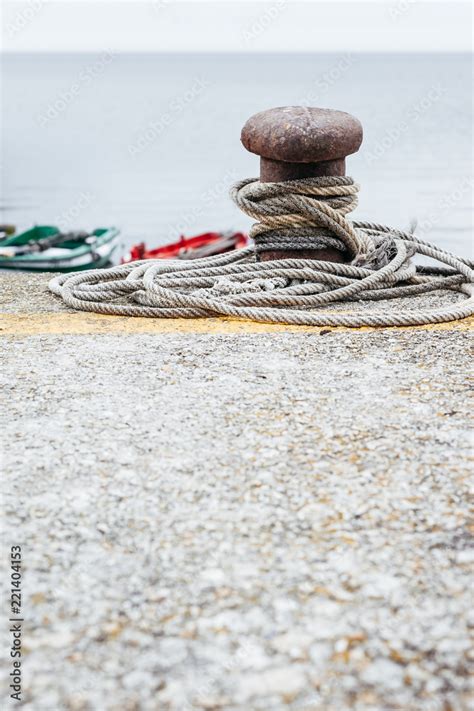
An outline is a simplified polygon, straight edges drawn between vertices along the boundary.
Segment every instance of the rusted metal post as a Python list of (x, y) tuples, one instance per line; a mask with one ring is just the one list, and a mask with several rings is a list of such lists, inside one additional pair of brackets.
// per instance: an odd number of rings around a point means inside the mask
[[(246, 149), (260, 156), (260, 182), (277, 182), (312, 177), (345, 175), (345, 156), (357, 152), (361, 144), (363, 133), (361, 123), (354, 117), (346, 112), (321, 108), (291, 106), (271, 109), (257, 113), (248, 120), (242, 129), (241, 140)], [(293, 257), (300, 257), (339, 262), (344, 260), (343, 254), (335, 249), (271, 250), (260, 252), (261, 260), (272, 260)]]

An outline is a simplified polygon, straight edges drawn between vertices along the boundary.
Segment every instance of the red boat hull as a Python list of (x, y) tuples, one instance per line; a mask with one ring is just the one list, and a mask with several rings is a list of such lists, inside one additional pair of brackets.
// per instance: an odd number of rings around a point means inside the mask
[(122, 263), (127, 263), (132, 261), (148, 259), (194, 259), (215, 254), (220, 254), (242, 248), (248, 245), (248, 236), (242, 232), (230, 233), (207, 232), (194, 237), (186, 238), (182, 236), (177, 242), (153, 249), (148, 249), (145, 243), (140, 243), (132, 247), (128, 255), (122, 259)]

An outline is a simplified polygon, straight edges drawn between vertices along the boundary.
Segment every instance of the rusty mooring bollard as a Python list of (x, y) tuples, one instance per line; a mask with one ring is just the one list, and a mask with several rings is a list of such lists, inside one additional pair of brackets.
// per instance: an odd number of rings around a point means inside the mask
[[(271, 109), (257, 113), (248, 120), (242, 129), (241, 140), (246, 149), (260, 156), (260, 182), (277, 182), (311, 177), (345, 176), (345, 157), (357, 151), (361, 145), (363, 133), (361, 123), (354, 116), (342, 111), (309, 107), (288, 106)], [(260, 257), (263, 261), (288, 258), (308, 258), (339, 262), (344, 261), (344, 256), (340, 251), (329, 247), (325, 249), (271, 250), (261, 252)]]

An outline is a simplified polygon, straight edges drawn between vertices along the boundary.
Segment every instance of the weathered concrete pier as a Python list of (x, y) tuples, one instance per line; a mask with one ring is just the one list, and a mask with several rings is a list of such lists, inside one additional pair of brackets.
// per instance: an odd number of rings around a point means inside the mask
[[(0, 274), (3, 412), (3, 464), (8, 524), (5, 545), (23, 547), (24, 654), (22, 671), (25, 709), (170, 709), (239, 709), (329, 711), (399, 709), (468, 709), (469, 632), (472, 627), (472, 554), (468, 503), (470, 432), (467, 380), (472, 319), (426, 327), (338, 329), (265, 325), (229, 319), (167, 320), (102, 316), (72, 312), (47, 291), (48, 275)], [(424, 305), (437, 305), (439, 296), (423, 296)], [(372, 309), (401, 307), (392, 302), (367, 306)], [(443, 300), (463, 297), (444, 293)]]

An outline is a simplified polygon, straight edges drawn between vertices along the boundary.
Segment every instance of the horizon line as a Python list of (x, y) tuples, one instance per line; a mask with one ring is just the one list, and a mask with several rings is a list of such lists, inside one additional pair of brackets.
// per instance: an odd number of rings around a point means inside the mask
[(0, 48), (0, 55), (65, 54), (91, 54), (106, 53), (130, 55), (148, 55), (152, 54), (163, 55), (269, 55), (296, 55), (335, 54), (339, 55), (350, 54), (367, 54), (416, 55), (420, 54), (427, 55), (444, 55), (448, 54), (469, 55), (474, 54), (474, 49), (417, 49), (401, 50), (389, 49), (385, 50), (375, 49), (344, 49), (338, 50), (334, 49), (316, 50), (239, 50), (157, 50), (153, 49), (147, 50), (135, 50), (107, 48), (103, 47), (95, 49), (31, 49), (25, 50)]

